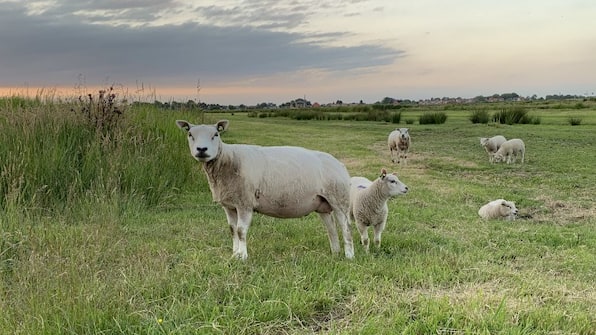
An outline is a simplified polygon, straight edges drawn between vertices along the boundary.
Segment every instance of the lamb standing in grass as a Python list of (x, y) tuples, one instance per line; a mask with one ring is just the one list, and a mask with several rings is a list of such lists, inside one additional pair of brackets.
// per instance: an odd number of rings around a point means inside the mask
[(480, 138), (480, 143), (485, 150), (488, 154), (489, 158), (489, 162), (493, 163), (494, 161), (494, 155), (498, 150), (502, 144), (506, 141), (505, 137), (501, 135), (496, 135), (496, 136), (489, 138)]
[(386, 170), (382, 168), (380, 177), (373, 182), (364, 177), (352, 177), (350, 189), (350, 216), (355, 221), (361, 237), (361, 242), (367, 253), (369, 250), (368, 227), (372, 225), (374, 232), (374, 241), (377, 248), (379, 248), (381, 243), (381, 235), (386, 225), (388, 213), (388, 207), (387, 202), (391, 197), (407, 193), (409, 188), (400, 181), (396, 174), (387, 174)]
[(353, 258), (354, 253), (352, 238), (349, 226), (349, 205), (350, 177), (344, 165), (330, 154), (298, 147), (285, 146), (269, 147), (240, 144), (226, 144), (220, 139), (219, 132), (228, 128), (229, 121), (222, 120), (213, 125), (194, 125), (179, 119), (176, 125), (187, 132), (189, 146), (192, 157), (202, 163), (214, 201), (219, 203), (224, 209), (233, 239), (233, 256), (243, 260), (248, 257), (246, 239), (247, 233), (254, 211), (277, 218), (296, 218), (305, 216), (312, 212), (317, 212), (326, 226), (332, 251), (339, 254), (340, 246), (334, 216), (341, 227), (343, 235), (345, 258)]
[(494, 161), (498, 163), (506, 160), (507, 165), (508, 164), (517, 162), (517, 157), (521, 155), (521, 163), (524, 163), (525, 155), (525, 146), (524, 142), (520, 139), (512, 139), (507, 141), (506, 141), (501, 145), (499, 149), (494, 155)]
[(389, 134), (388, 139), (388, 144), (390, 151), (391, 158), (393, 163), (397, 162), (399, 164), (401, 159), (403, 158), (404, 164), (408, 163), (406, 161), (408, 152), (411, 145), (411, 139), (409, 133), (409, 128), (397, 128)]
[(516, 219), (518, 212), (518, 210), (513, 202), (502, 199), (498, 199), (488, 203), (484, 205), (479, 209), (478, 213), (482, 218), (487, 220), (492, 219), (503, 219), (511, 221)]

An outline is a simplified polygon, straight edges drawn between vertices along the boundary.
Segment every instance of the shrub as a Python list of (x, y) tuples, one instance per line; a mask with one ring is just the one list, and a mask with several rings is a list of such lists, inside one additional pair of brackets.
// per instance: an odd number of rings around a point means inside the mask
[(414, 124), (415, 120), (413, 119), (406, 119), (405, 122), (407, 124)]
[(583, 119), (574, 117), (569, 117), (568, 119), (568, 123), (573, 126), (580, 125)]
[(498, 112), (493, 115), (493, 121), (498, 123), (511, 125), (514, 124), (521, 124), (519, 123), (526, 124), (531, 123), (532, 119), (527, 116), (527, 110), (522, 107), (513, 107), (515, 108), (504, 109)]
[(488, 123), (490, 119), (489, 114), (486, 110), (477, 110), (472, 112), (469, 118), (471, 122), (475, 124), (480, 123), (486, 124)]
[(398, 124), (400, 123), (401, 119), (401, 112), (395, 112), (391, 114), (391, 123)]
[(424, 112), (419, 118), (419, 124), (442, 124), (446, 122), (447, 117), (446, 113), (442, 112)]

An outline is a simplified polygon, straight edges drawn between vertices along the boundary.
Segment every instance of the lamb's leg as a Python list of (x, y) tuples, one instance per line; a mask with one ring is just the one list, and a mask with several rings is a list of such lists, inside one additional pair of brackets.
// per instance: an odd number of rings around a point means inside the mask
[(245, 260), (248, 258), (247, 249), (247, 243), (246, 239), (247, 233), (251, 223), (253, 213), (252, 209), (247, 210), (245, 209), (237, 209), (238, 219), (236, 229), (236, 233), (238, 241), (238, 247), (234, 255), (237, 259)]
[(331, 213), (318, 213), (324, 223), (327, 230), (329, 240), (332, 254), (337, 254), (340, 252), (340, 248), (338, 234), (336, 226)]
[(361, 239), (361, 243), (363, 246), (367, 254), (369, 251), (369, 245), (368, 230), (368, 226), (359, 222), (358, 221), (356, 225), (360, 234)]
[(381, 223), (382, 224), (375, 225), (373, 226), (374, 234), (374, 242), (377, 249), (379, 249), (381, 245), (381, 236), (384, 229), (386, 225), (386, 220)]

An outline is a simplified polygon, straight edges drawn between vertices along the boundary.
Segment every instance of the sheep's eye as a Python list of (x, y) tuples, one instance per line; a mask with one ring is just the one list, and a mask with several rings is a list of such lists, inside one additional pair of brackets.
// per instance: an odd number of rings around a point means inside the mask
[(218, 133), (215, 133), (212, 138), (212, 140), (216, 137), (220, 136), (219, 135)]
[(193, 137), (191, 133), (188, 133), (188, 137), (191, 139), (193, 139)]

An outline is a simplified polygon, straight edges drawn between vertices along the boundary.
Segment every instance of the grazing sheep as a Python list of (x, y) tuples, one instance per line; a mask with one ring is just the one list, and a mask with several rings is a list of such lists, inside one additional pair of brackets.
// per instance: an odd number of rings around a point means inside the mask
[(487, 220), (492, 219), (504, 219), (510, 221), (515, 220), (518, 214), (518, 210), (513, 202), (502, 199), (498, 199), (488, 203), (484, 205), (479, 209), (478, 213), (482, 218)]
[(233, 239), (233, 256), (243, 260), (248, 257), (246, 241), (247, 231), (251, 223), (253, 211), (277, 218), (298, 218), (313, 212), (317, 212), (326, 226), (332, 251), (339, 254), (340, 246), (334, 216), (341, 227), (343, 235), (345, 258), (353, 258), (354, 252), (352, 238), (349, 226), (349, 198), (350, 178), (345, 166), (330, 154), (298, 147), (285, 146), (269, 147), (241, 144), (226, 144), (220, 139), (219, 132), (228, 128), (229, 121), (222, 120), (213, 125), (195, 125), (183, 120), (176, 120), (178, 127), (186, 131), (191, 155), (203, 165), (214, 201), (219, 203), (224, 209)]
[(521, 163), (524, 163), (525, 155), (525, 146), (524, 142), (520, 139), (512, 139), (507, 141), (506, 141), (501, 145), (499, 149), (494, 155), (494, 161), (498, 163), (506, 160), (506, 164), (515, 163), (517, 159), (517, 157), (521, 155)]
[(356, 222), (358, 230), (361, 236), (361, 242), (367, 253), (369, 250), (368, 227), (372, 226), (374, 230), (374, 241), (377, 248), (379, 248), (381, 243), (381, 235), (386, 225), (388, 213), (388, 207), (387, 202), (391, 197), (407, 193), (409, 188), (400, 181), (396, 174), (387, 174), (386, 170), (382, 168), (380, 177), (372, 182), (368, 179), (364, 177), (352, 177), (350, 189), (350, 216)]
[(498, 150), (502, 144), (506, 141), (505, 137), (501, 135), (499, 135), (489, 138), (480, 138), (480, 143), (487, 153), (489, 157), (489, 162), (493, 163), (494, 161), (494, 155)]
[(396, 162), (395, 155), (398, 164), (400, 163), (401, 158), (403, 158), (404, 164), (408, 163), (406, 161), (408, 152), (411, 145), (411, 139), (409, 133), (409, 128), (397, 128), (391, 132), (388, 137), (388, 144), (393, 164)]

